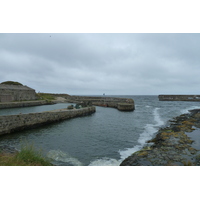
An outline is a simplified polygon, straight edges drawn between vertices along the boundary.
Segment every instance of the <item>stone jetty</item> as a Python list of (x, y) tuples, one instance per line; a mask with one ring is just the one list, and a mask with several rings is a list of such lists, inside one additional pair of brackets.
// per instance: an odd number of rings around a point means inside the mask
[(91, 104), (96, 106), (109, 107), (115, 108), (121, 111), (131, 111), (135, 110), (134, 100), (132, 99), (125, 98), (107, 97), (100, 97), (82, 96), (73, 96), (67, 95), (69, 96), (65, 96), (67, 102), (72, 103), (80, 103), (84, 102), (87, 104)]
[(200, 101), (200, 95), (159, 95), (158, 97), (160, 101)]
[(18, 131), (26, 129), (28, 129), (40, 126), (47, 124), (64, 120), (77, 117), (80, 117), (93, 114), (96, 110), (97, 109), (93, 106), (89, 107), (87, 107), (79, 109), (66, 109), (68, 108), (49, 111), (42, 112), (36, 113), (22, 114), (14, 115), (0, 116), (0, 135), (7, 134)]
[(123, 161), (120, 165), (123, 166), (200, 166), (200, 146), (198, 145), (200, 142), (200, 109), (196, 110), (191, 110), (189, 114), (184, 114), (179, 116), (175, 118), (169, 122), (169, 126), (160, 129), (154, 138), (148, 141), (146, 146), (142, 149), (134, 153)]

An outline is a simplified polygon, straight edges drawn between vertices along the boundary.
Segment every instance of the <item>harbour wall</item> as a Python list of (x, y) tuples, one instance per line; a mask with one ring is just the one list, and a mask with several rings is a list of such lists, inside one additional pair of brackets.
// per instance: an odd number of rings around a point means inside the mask
[(18, 131), (26, 129), (34, 128), (40, 126), (47, 124), (64, 120), (72, 118), (84, 116), (89, 115), (95, 112), (96, 108), (93, 106), (89, 107), (88, 107), (80, 109), (74, 109), (70, 110), (66, 108), (65, 109), (61, 109), (43, 112), (35, 113), (24, 114), (12, 115), (4, 116), (0, 116), (0, 135), (7, 134)]
[(54, 103), (43, 100), (39, 101), (39, 100), (37, 101), (28, 101), (12, 102), (8, 102), (0, 103), (0, 109), (11, 108), (25, 107), (36, 106), (45, 105), (52, 104)]
[(82, 96), (68, 96), (64, 98), (66, 98), (67, 102), (74, 103), (86, 102), (90, 102), (92, 105), (97, 106), (109, 107), (116, 108), (121, 111), (131, 111), (135, 110), (134, 100), (132, 99), (125, 98), (107, 97), (100, 97)]
[(158, 97), (160, 101), (200, 101), (200, 95), (159, 95)]

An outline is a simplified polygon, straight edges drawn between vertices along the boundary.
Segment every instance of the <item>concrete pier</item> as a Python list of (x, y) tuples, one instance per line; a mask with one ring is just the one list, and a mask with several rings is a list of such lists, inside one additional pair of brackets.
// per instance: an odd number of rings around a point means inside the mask
[(134, 101), (133, 99), (124, 98), (108, 97), (101, 97), (77, 96), (68, 96), (66, 97), (65, 97), (67, 101), (68, 102), (72, 103), (89, 102), (93, 105), (98, 106), (106, 107), (110, 107), (115, 108), (121, 111), (131, 111), (135, 110), (135, 106)]
[(159, 95), (158, 97), (160, 101), (200, 101), (200, 95)]
[(67, 109), (61, 109), (43, 112), (35, 113), (24, 114), (12, 115), (4, 116), (0, 116), (0, 135), (7, 134), (18, 131), (26, 129), (28, 129), (52, 123), (72, 118), (84, 116), (93, 114), (96, 110), (97, 109), (93, 106), (89, 107), (88, 107), (80, 109), (74, 109), (70, 110), (66, 108)]

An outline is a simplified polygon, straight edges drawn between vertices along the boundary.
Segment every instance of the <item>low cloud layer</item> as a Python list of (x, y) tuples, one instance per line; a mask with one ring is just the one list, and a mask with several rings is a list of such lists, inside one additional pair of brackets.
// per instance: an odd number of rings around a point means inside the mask
[(64, 93), (79, 95), (101, 95), (105, 93), (108, 95), (147, 95), (170, 94), (200, 94), (199, 90), (200, 80), (198, 75), (200, 74), (200, 34), (85, 34), (16, 34), (12, 33), (10, 34), (0, 34), (0, 82), (9, 80), (21, 82), (22, 84), (27, 85), (41, 92)]

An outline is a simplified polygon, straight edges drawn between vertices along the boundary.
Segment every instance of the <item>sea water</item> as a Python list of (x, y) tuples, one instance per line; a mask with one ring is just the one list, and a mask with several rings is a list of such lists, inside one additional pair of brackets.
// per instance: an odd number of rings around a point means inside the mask
[[(117, 166), (127, 157), (139, 150), (146, 144), (146, 141), (151, 139), (161, 127), (166, 125), (169, 120), (181, 114), (186, 113), (191, 109), (200, 108), (200, 102), (172, 101), (159, 101), (158, 96), (119, 96), (114, 97), (132, 98), (135, 102), (135, 110), (132, 112), (121, 112), (114, 108), (96, 107), (96, 113), (89, 116), (82, 117), (71, 119), (30, 130), (21, 131), (13, 134), (2, 136), (0, 138), (0, 145), (8, 145), (13, 146), (18, 149), (20, 149), (21, 144), (26, 143), (33, 144), (36, 148), (41, 149), (44, 154), (51, 159), (53, 164), (57, 165), (72, 166), (108, 166), (112, 165)], [(26, 108), (6, 109), (0, 111), (0, 115), (36, 112), (57, 109), (66, 107), (70, 104), (63, 103), (49, 106), (39, 106)]]

